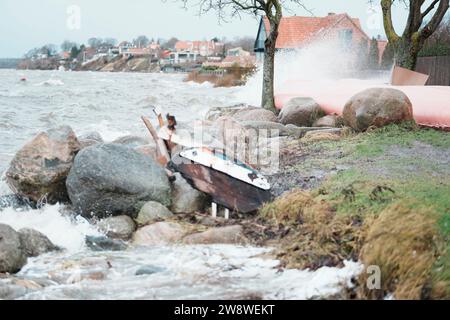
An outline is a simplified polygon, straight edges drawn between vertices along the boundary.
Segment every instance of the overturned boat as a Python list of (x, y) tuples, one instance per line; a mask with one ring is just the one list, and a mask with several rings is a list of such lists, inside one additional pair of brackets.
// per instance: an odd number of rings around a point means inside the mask
[(255, 211), (265, 203), (270, 201), (272, 197), (270, 191), (271, 187), (266, 178), (248, 165), (242, 162), (230, 159), (221, 151), (205, 147), (197, 147), (184, 150), (173, 156), (168, 167), (181, 173), (183, 177), (191, 183), (193, 187), (211, 196), (213, 202), (231, 210), (243, 213), (247, 213)]

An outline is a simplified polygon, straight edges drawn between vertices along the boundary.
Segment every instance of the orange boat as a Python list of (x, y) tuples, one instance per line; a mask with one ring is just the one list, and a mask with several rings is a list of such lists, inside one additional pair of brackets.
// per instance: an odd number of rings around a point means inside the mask
[(352, 96), (368, 88), (382, 87), (398, 89), (406, 94), (412, 103), (414, 118), (419, 125), (443, 129), (450, 132), (450, 87), (444, 86), (393, 86), (388, 84), (384, 84), (380, 81), (369, 80), (345, 79), (344, 80), (328, 81), (317, 81), (317, 82), (298, 80), (287, 81), (276, 94), (275, 99), (275, 104), (279, 110), (292, 98), (297, 97), (311, 97), (319, 104), (326, 113), (341, 115), (345, 105)]

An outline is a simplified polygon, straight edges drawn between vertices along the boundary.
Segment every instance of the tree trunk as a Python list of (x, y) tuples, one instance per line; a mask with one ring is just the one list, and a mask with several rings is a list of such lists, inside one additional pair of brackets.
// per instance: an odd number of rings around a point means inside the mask
[(266, 109), (271, 111), (276, 112), (274, 97), (274, 71), (276, 44), (276, 40), (278, 36), (278, 25), (273, 25), (275, 26), (271, 26), (271, 31), (268, 37), (265, 42), (264, 60), (263, 71), (263, 78), (262, 101), (262, 107)]
[(411, 39), (403, 38), (398, 39), (395, 44), (395, 61), (396, 65), (413, 71), (415, 70), (418, 56), (420, 50), (422, 46), (420, 42), (414, 35)]

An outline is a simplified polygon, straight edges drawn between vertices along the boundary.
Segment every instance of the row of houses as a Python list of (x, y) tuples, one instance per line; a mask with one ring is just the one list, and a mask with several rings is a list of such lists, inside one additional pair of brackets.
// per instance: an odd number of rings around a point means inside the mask
[[(114, 56), (121, 55), (125, 58), (136, 57), (148, 57), (152, 62), (166, 65), (201, 64), (206, 67), (213, 67), (226, 68), (236, 65), (243, 67), (250, 67), (262, 62), (264, 55), (264, 44), (270, 31), (270, 25), (268, 19), (263, 17), (259, 23), (254, 48), (254, 52), (250, 53), (240, 48), (234, 48), (226, 50), (224, 43), (212, 40), (208, 41), (178, 41), (171, 50), (164, 49), (157, 43), (153, 42), (144, 47), (136, 47), (131, 43), (125, 41), (114, 47), (88, 48), (82, 51), (82, 62), (90, 61), (105, 56)], [(353, 18), (345, 13), (340, 14), (330, 13), (324, 17), (305, 17), (301, 16), (283, 17), (279, 27), (279, 34), (276, 44), (277, 51), (300, 49), (307, 47), (317, 41), (329, 40), (334, 42), (339, 46), (350, 51), (358, 47), (362, 41), (371, 41), (370, 37), (365, 33), (358, 18)], [(388, 42), (378, 38), (378, 45), (380, 60)], [(62, 52), (61, 59), (68, 59), (70, 52)]]

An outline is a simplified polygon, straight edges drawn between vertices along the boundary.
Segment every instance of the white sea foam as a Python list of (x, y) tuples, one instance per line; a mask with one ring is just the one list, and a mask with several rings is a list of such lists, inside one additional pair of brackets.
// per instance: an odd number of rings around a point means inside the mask
[(66, 216), (61, 213), (63, 207), (60, 205), (47, 205), (41, 209), (35, 210), (16, 210), (12, 208), (7, 208), (0, 212), (0, 223), (9, 225), (16, 230), (23, 228), (31, 228), (39, 231), (46, 235), (53, 243), (66, 249), (71, 252), (76, 252), (84, 249), (85, 235), (99, 235), (98, 231), (84, 219), (79, 216), (75, 217)]

